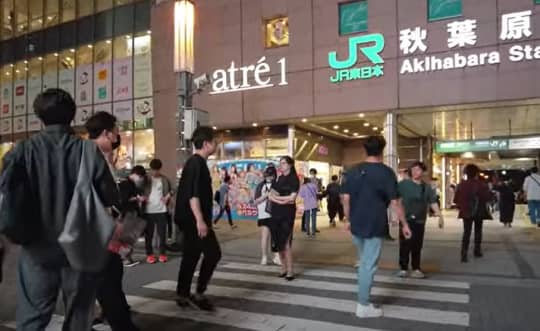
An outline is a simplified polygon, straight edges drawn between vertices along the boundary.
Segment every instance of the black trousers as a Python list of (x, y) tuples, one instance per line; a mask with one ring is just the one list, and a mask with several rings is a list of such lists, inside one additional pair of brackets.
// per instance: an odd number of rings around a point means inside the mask
[(147, 225), (145, 233), (145, 237), (146, 255), (153, 255), (153, 245), (152, 245), (155, 228), (157, 228), (157, 231), (159, 239), (159, 248), (160, 254), (166, 254), (166, 239), (167, 223), (169, 216), (167, 213), (160, 213), (156, 214), (145, 214), (145, 218), (147, 221)]
[(421, 270), (420, 266), (421, 262), (421, 252), (423, 245), (425, 230), (425, 223), (408, 222), (412, 235), (410, 239), (406, 239), (403, 234), (402, 227), (400, 223), (400, 231), (399, 238), (400, 242), (399, 255), (399, 263), (402, 270), (408, 270), (409, 262), (409, 258), (411, 261), (412, 270)]
[(178, 276), (177, 293), (180, 296), (188, 296), (191, 292), (191, 285), (197, 264), (203, 254), (203, 259), (201, 265), (196, 289), (197, 293), (202, 294), (206, 291), (208, 284), (217, 265), (221, 258), (221, 250), (214, 231), (210, 229), (206, 237), (201, 239), (198, 235), (195, 229), (184, 229), (184, 248), (183, 255)]
[(462, 256), (466, 256), (468, 252), (473, 225), (474, 223), (474, 251), (477, 253), (481, 252), (481, 248), (483, 227), (483, 220), (479, 219), (480, 220), (468, 219), (464, 219), (463, 222), (464, 227), (464, 231), (462, 241)]
[(329, 203), (328, 206), (328, 211), (329, 217), (331, 221), (335, 221), (334, 220), (337, 214), (338, 215), (340, 221), (343, 221), (344, 217), (344, 213), (343, 206), (341, 203)]
[(124, 272), (121, 258), (118, 254), (110, 253), (109, 261), (103, 271), (98, 285), (97, 294), (98, 301), (101, 306), (105, 318), (113, 331), (134, 331), (139, 330), (132, 322), (130, 310), (122, 285), (123, 273)]
[(231, 211), (230, 205), (226, 204), (226, 205), (220, 207), (220, 211), (216, 218), (214, 220), (214, 224), (218, 224), (216, 223), (220, 220), (224, 213), (225, 212), (227, 213), (228, 221), (231, 227), (232, 226), (233, 226)]

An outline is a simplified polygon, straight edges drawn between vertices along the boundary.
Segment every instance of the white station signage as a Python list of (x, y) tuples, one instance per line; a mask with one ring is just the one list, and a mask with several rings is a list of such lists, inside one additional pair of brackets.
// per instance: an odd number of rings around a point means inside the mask
[(266, 57), (264, 56), (258, 60), (256, 64), (241, 67), (237, 67), (234, 60), (227, 69), (219, 69), (214, 71), (212, 75), (212, 90), (209, 94), (220, 94), (244, 91), (248, 90), (269, 88), (275, 86), (275, 79), (278, 86), (283, 86), (288, 85), (286, 74), (286, 60), (283, 56), (276, 64), (279, 68), (279, 73), (278, 77), (270, 76), (271, 68), (270, 64), (266, 62)]

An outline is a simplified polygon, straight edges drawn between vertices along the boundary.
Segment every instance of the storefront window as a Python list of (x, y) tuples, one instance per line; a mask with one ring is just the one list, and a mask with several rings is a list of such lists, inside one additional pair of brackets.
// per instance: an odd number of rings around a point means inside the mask
[(36, 97), (41, 93), (42, 87), (42, 78), (43, 74), (42, 71), (43, 57), (38, 57), (40, 58), (35, 58), (29, 61), (28, 84), (28, 113), (33, 113), (32, 105)]
[(96, 0), (96, 12), (98, 12), (106, 10), (112, 8), (113, 5), (112, 1), (114, 0)]
[(1, 39), (4, 40), (11, 38), (13, 35), (13, 13), (14, 7), (13, 0), (4, 0), (0, 2), (1, 8), (1, 20), (2, 18), (1, 26), (2, 28), (0, 34)]
[(155, 152), (154, 139), (154, 132), (151, 128), (146, 130), (142, 130), (134, 131), (134, 144), (135, 148), (134, 155), (134, 165), (140, 165), (148, 167), (150, 162), (154, 157)]
[(30, 0), (29, 4), (30, 12), (30, 31), (35, 31), (40, 30), (43, 26), (43, 1), (45, 0)]
[(93, 45), (80, 46), (76, 54), (77, 58), (76, 63), (76, 81), (75, 88), (76, 96), (75, 100), (78, 106), (82, 106), (92, 104), (93, 84)]
[(257, 140), (255, 141), (247, 141), (244, 143), (245, 151), (245, 157), (248, 158), (264, 158), (265, 156), (265, 148), (264, 141), (262, 140)]
[(62, 1), (62, 22), (66, 22), (74, 20), (76, 16), (76, 0), (59, 0)]
[(107, 41), (98, 42), (94, 48), (94, 103), (98, 103), (111, 102), (112, 100), (112, 40), (105, 40)]
[(90, 0), (78, 0), (78, 17), (82, 17), (92, 15), (94, 12), (94, 1)]
[(288, 139), (284, 138), (285, 139), (266, 139), (266, 157), (270, 158), (275, 157), (280, 157), (286, 155), (288, 155)]
[(116, 169), (131, 169), (133, 166), (133, 131), (125, 131), (120, 133), (121, 139), (121, 145), (117, 151), (117, 156)]
[(462, 15), (462, 0), (428, 0), (428, 17), (429, 21), (433, 21), (445, 19), (460, 16)]
[(14, 82), (14, 95), (13, 100), (14, 116), (26, 115), (26, 96), (27, 88), (26, 83), (27, 71), (27, 67), (26, 63), (21, 61), (15, 65)]
[(152, 88), (151, 43), (151, 35), (147, 32), (135, 36), (134, 41), (134, 98), (148, 97), (152, 95)]
[(58, 65), (59, 53), (51, 54), (44, 57), (43, 70), (43, 91), (50, 88), (54, 88), (58, 87)]
[(113, 43), (114, 51), (114, 56), (113, 71), (114, 75), (113, 90), (113, 100), (117, 101), (124, 100), (128, 100), (133, 98), (133, 61), (132, 57), (133, 51), (133, 39), (131, 35), (116, 37)]
[(46, 27), (52, 26), (58, 24), (60, 20), (59, 19), (59, 0), (45, 0), (46, 5), (45, 10), (45, 19), (44, 23)]
[(66, 91), (75, 99), (75, 49), (65, 51), (60, 54), (59, 75), (58, 79), (59, 83), (58, 87)]
[(235, 141), (233, 142), (225, 142), (223, 146), (223, 158), (226, 160), (231, 160), (243, 158), (242, 157), (243, 142), (239, 141)]
[[(12, 107), (12, 95), (13, 73), (13, 67), (10, 65), (6, 65), (1, 68), (0, 79), (0, 86), (1, 90), (0, 99), (0, 108), (1, 106), (0, 118), (11, 117), (13, 112)], [(11, 134), (12, 131), (6, 132), (7, 129), (4, 125), (5, 120), (2, 120), (2, 127), (0, 127), (0, 135)]]
[(361, 32), (364, 32), (368, 30), (368, 1), (364, 0), (358, 1), (350, 2), (339, 4), (339, 34), (344, 35)]
[(16, 36), (18, 36), (28, 32), (28, 0), (15, 0), (15, 4)]

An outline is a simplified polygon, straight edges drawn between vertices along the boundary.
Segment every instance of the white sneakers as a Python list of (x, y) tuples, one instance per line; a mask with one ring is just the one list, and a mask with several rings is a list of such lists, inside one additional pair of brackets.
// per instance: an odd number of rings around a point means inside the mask
[(282, 264), (280, 258), (278, 254), (275, 254), (275, 255), (272, 262), (276, 265), (281, 266)]
[(267, 265), (268, 263), (267, 257), (265, 256), (263, 256), (260, 263), (262, 265)]
[(383, 315), (383, 311), (381, 308), (377, 308), (372, 304), (370, 304), (366, 306), (359, 304), (357, 304), (356, 315), (359, 318), (375, 318), (382, 317)]
[(413, 271), (409, 274), (407, 270), (400, 270), (397, 275), (400, 278), (406, 278), (410, 276), (412, 278), (418, 279), (422, 279), (426, 278), (425, 274), (421, 271), (419, 270), (415, 270)]
[[(274, 258), (272, 259), (272, 263), (275, 265), (281, 266), (281, 262), (278, 254), (275, 254)], [(263, 265), (268, 265), (269, 263), (268, 258), (266, 256), (262, 256), (260, 264)]]

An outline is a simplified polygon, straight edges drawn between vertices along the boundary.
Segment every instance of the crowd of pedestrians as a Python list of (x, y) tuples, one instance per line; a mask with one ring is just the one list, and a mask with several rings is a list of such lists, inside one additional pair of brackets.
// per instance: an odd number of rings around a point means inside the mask
[[(171, 221), (175, 222), (183, 236), (183, 256), (178, 270), (177, 306), (212, 311), (215, 306), (205, 294), (222, 254), (215, 228), (225, 212), (231, 228), (235, 228), (231, 213), (229, 186), (237, 171), (220, 170), (220, 187), (214, 192), (207, 161), (215, 152), (218, 145), (213, 128), (199, 126), (192, 135), (193, 154), (186, 162), (176, 189), (162, 172), (163, 164), (156, 158), (149, 163), (149, 172), (141, 165), (134, 166), (125, 180), (115, 177), (115, 150), (122, 144), (115, 115), (104, 112), (95, 113), (85, 124), (89, 140), (78, 137), (70, 127), (77, 106), (69, 94), (59, 89), (49, 89), (39, 95), (32, 107), (45, 126), (41, 132), (18, 144), (5, 156), (0, 181), (0, 232), (22, 247), (17, 272), (17, 330), (44, 330), (51, 320), (58, 294), (62, 289), (65, 312), (64, 330), (91, 330), (97, 300), (105, 319), (114, 331), (136, 331), (122, 284), (124, 267), (138, 264), (132, 257), (134, 245), (144, 236), (147, 264), (167, 263), (167, 238), (172, 236)], [(304, 203), (301, 229), (312, 238), (318, 233), (317, 222), (321, 199), (327, 198), (330, 226), (336, 227), (336, 216), (351, 233), (359, 259), (357, 317), (364, 318), (383, 316), (383, 310), (372, 303), (370, 296), (384, 241), (389, 235), (389, 219), (399, 222), (399, 277), (425, 278), (421, 265), (421, 256), (428, 215), (439, 217), (439, 228), (444, 226), (437, 193), (425, 179), (426, 167), (421, 161), (412, 163), (399, 181), (393, 170), (381, 162), (386, 143), (381, 136), (370, 136), (364, 142), (367, 157), (363, 163), (349, 169), (343, 177), (333, 176), (325, 189), (314, 168), (301, 186), (294, 159), (288, 156), (280, 157), (278, 166), (269, 163), (263, 173), (264, 180), (256, 186), (254, 197), (261, 234), (261, 265), (271, 262), (281, 267), (280, 277), (290, 282), (295, 279), (292, 245), (298, 196)], [(474, 257), (482, 257), (482, 221), (491, 218), (488, 205), (494, 198), (493, 192), (479, 177), (479, 167), (469, 163), (464, 170), (466, 178), (456, 186), (454, 201), (464, 222), (460, 261), (467, 262), (470, 238), (474, 227)], [(531, 222), (540, 226), (540, 177), (536, 168), (523, 184), (529, 203)], [(501, 221), (506, 225), (512, 222), (515, 205), (509, 202), (512, 190), (502, 182), (494, 188), (500, 199)], [(72, 226), (72, 220), (85, 215), (91, 221), (78, 231), (85, 233), (79, 237), (65, 238), (66, 227)], [(83, 184), (90, 197), (84, 200), (76, 199), (74, 193), (80, 190)], [(4, 256), (5, 240), (0, 237), (0, 267)], [(191, 285), (199, 261), (200, 269), (195, 290)], [(76, 263), (95, 256), (97, 263)], [(212, 214), (214, 202), (220, 207), (217, 215)], [(90, 250), (100, 245), (104, 248), (99, 251)], [(160, 255), (153, 255), (156, 245)], [(20, 208), (23, 198), (26, 208)]]

